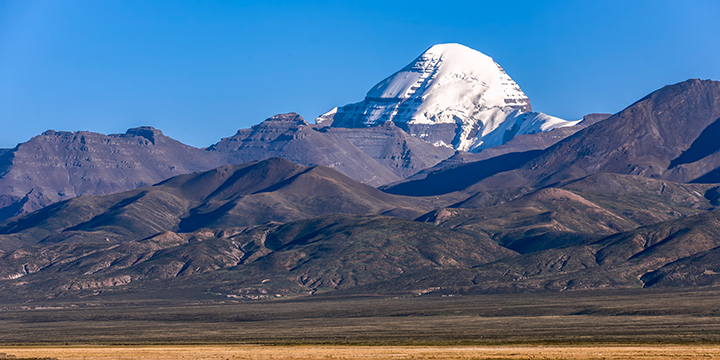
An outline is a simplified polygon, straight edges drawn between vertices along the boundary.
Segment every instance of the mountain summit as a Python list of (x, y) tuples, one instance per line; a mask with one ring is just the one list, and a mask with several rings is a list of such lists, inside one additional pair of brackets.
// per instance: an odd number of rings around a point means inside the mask
[(476, 152), (483, 149), (503, 144), (516, 135), (535, 133), (561, 127), (575, 125), (576, 123), (532, 111), (529, 100), (514, 80), (507, 75), (500, 65), (486, 55), (460, 44), (440, 44), (431, 47), (404, 68), (377, 84), (368, 92), (364, 101), (333, 109), (316, 120), (316, 124), (350, 128), (377, 126), (390, 120), (413, 135), (436, 145), (451, 146), (456, 149)]

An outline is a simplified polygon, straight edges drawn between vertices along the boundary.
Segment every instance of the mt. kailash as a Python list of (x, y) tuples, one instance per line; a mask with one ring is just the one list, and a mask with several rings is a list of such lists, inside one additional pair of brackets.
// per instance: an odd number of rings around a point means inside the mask
[(375, 85), (367, 94), (365, 100), (334, 109), (316, 118), (316, 124), (337, 127), (355, 128), (377, 126), (389, 121), (413, 135), (438, 146), (450, 146), (459, 150), (476, 152), (505, 143), (517, 135), (530, 134), (547, 131), (557, 128), (577, 125), (580, 121), (568, 121), (541, 113), (533, 112), (529, 100), (519, 87), (493, 59), (475, 50), (459, 44), (439, 44), (431, 47), (404, 68)]
[[(318, 118), (315, 124), (309, 124), (295, 113), (276, 115), (249, 129), (240, 129), (237, 133), (203, 149), (187, 146), (164, 135), (159, 130), (149, 127), (131, 129), (125, 134), (106, 135), (88, 132), (48, 131), (10, 149), (0, 149), (0, 220), (28, 213), (62, 200), (82, 195), (104, 195), (148, 185), (188, 172), (209, 170), (218, 166), (264, 160), (273, 157), (281, 157), (305, 166), (328, 166), (358, 181), (374, 187), (400, 181), (431, 167), (435, 170), (444, 166), (478, 160), (476, 156), (488, 156), (499, 149), (471, 155), (457, 149), (475, 152), (511, 141), (513, 152), (544, 149), (588, 125), (588, 120), (577, 126), (570, 122), (531, 111), (529, 100), (514, 81), (488, 56), (459, 44), (434, 45), (405, 68), (381, 82), (370, 91), (365, 101), (335, 110)], [(545, 132), (559, 127), (566, 127), (559, 131)]]

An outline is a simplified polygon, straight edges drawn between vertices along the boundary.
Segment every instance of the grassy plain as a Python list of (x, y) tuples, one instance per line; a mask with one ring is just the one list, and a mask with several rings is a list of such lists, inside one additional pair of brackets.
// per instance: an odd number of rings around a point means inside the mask
[(283, 358), (290, 359), (332, 358), (497, 359), (589, 359), (720, 358), (720, 288), (707, 288), (700, 290), (664, 290), (640, 289), (582, 292), (410, 297), (322, 297), (253, 301), (209, 297), (192, 301), (173, 299), (173, 294), (153, 300), (139, 300), (97, 297), (84, 302), (38, 302), (0, 305), (0, 351), (20, 357), (54, 357), (60, 359), (239, 359)]

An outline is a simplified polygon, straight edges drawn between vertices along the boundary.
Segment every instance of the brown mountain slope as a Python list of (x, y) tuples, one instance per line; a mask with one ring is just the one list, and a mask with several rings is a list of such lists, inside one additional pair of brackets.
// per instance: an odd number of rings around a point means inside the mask
[[(672, 161), (667, 172), (662, 177), (670, 180), (703, 183), (715, 183), (720, 182), (720, 177), (716, 176), (720, 171), (720, 140), (720, 118), (704, 130), (688, 149)], [(716, 169), (708, 172), (708, 169)]]
[[(525, 186), (540, 187), (561, 183), (599, 173), (610, 173), (636, 175), (653, 178), (664, 178), (687, 182), (715, 173), (718, 163), (717, 146), (714, 141), (717, 125), (713, 126), (720, 117), (720, 82), (694, 79), (662, 88), (656, 91), (609, 118), (580, 131), (543, 151), (532, 151), (504, 154), (477, 162), (457, 166), (428, 174), (427, 179), (404, 182), (384, 189), (391, 193), (410, 195), (415, 194), (439, 194), (462, 190), (472, 193), (483, 190)], [(702, 182), (712, 182), (710, 177)]]
[(192, 231), (204, 227), (234, 227), (255, 225), (272, 221), (284, 222), (337, 212), (360, 214), (371, 213), (386, 213), (412, 218), (430, 210), (439, 199), (406, 198), (389, 195), (369, 186), (357, 182), (329, 168), (301, 166), (280, 158), (273, 158), (265, 161), (225, 166), (206, 172), (182, 175), (153, 186), (105, 196), (84, 196), (55, 204), (30, 214), (0, 223), (0, 250), (5, 251), (37, 243), (126, 241), (143, 239), (163, 231), (172, 230)]
[[(53, 246), (80, 246), (68, 244), (22, 249), (0, 258), (0, 268), (8, 269), (0, 288), (13, 290), (15, 299), (42, 295), (76, 297), (101, 292), (130, 293), (141, 294), (149, 289), (176, 288), (242, 298), (259, 298), (332, 291), (348, 294), (391, 294), (406, 295), (541, 291), (560, 291), (657, 286), (683, 286), (679, 279), (687, 275), (698, 284), (714, 284), (716, 266), (712, 262), (719, 243), (712, 235), (716, 231), (718, 211), (653, 225), (615, 235), (594, 243), (546, 250), (520, 255), (499, 247), (489, 239), (424, 224), (379, 216), (331, 215), (279, 225), (265, 226), (250, 230), (218, 231), (201, 231), (190, 234), (165, 234), (143, 241), (90, 249), (76, 249), (72, 258), (60, 254), (53, 262), (41, 259), (54, 251)], [(612, 254), (622, 261), (607, 261), (607, 254)], [(664, 282), (652, 280), (662, 271)], [(694, 258), (699, 260), (698, 266), (689, 266)]]
[(433, 222), (439, 226), (486, 234), (502, 245), (521, 253), (526, 253), (596, 240), (602, 237), (652, 224), (698, 214), (712, 208), (711, 200), (704, 195), (715, 188), (711, 185), (681, 184), (629, 175), (597, 174), (567, 184), (561, 188), (546, 188), (534, 191), (526, 189), (481, 192), (450, 207), (430, 212), (418, 220)]
[(281, 281), (294, 280), (297, 285), (310, 288), (345, 289), (396, 277), (402, 274), (434, 269), (461, 268), (491, 262), (504, 257), (515, 256), (514, 252), (499, 246), (487, 238), (471, 236), (425, 224), (378, 216), (353, 217), (343, 216), (329, 216), (286, 224), (267, 236), (265, 244), (274, 251), (250, 265), (236, 279), (247, 279), (252, 273), (258, 281), (267, 276)]
[(422, 220), (432, 221), (438, 226), (454, 229), (461, 229), (469, 232), (486, 234), (501, 245), (522, 253), (527, 253), (579, 243), (584, 243), (622, 231), (633, 229), (639, 225), (632, 221), (607, 210), (572, 192), (561, 189), (549, 188), (537, 191), (501, 205), (483, 209), (472, 209), (452, 208), (435, 211)]
[(690, 287), (713, 286), (720, 285), (720, 246), (715, 248), (686, 257), (666, 265), (659, 269), (645, 274), (641, 278), (646, 286), (661, 287)]
[(716, 260), (720, 244), (719, 211), (712, 211), (689, 217), (668, 221), (613, 235), (593, 243), (545, 250), (503, 259), (469, 269), (453, 269), (405, 275), (390, 281), (375, 283), (353, 291), (372, 293), (413, 293), (420, 289), (428, 289), (435, 293), (450, 294), (501, 292), (595, 290), (618, 288), (634, 288), (660, 286), (673, 286), (677, 287), (712, 285), (718, 284)]
[[(278, 159), (202, 173), (177, 177), (155, 187), (139, 189), (129, 197), (87, 196), (54, 205), (35, 213), (40, 226), (25, 228), (15, 220), (3, 225), (12, 227), (11, 236), (51, 233), (32, 245), (9, 250), (0, 257), (0, 292), (25, 299), (41, 296), (78, 297), (107, 292), (141, 295), (152, 289), (174, 288), (232, 297), (257, 298), (325, 292), (409, 294), (487, 292), (550, 291), (654, 286), (648, 275), (685, 258), (710, 253), (720, 245), (718, 211), (709, 211), (716, 187), (694, 184), (677, 184), (635, 176), (599, 174), (567, 184), (567, 188), (544, 188), (495, 206), (470, 208), (452, 207), (435, 213), (439, 226), (378, 215), (331, 214), (280, 224), (237, 226), (250, 215), (225, 211), (228, 222), (210, 224), (215, 230), (202, 229), (202, 220), (189, 232), (180, 232), (182, 220), (191, 219), (192, 203), (204, 204), (215, 201), (235, 206), (237, 200), (272, 194), (283, 200), (298, 195), (293, 186), (308, 190), (322, 171), (338, 174), (329, 168), (307, 168)], [(101, 207), (107, 209), (98, 215), (86, 215), (83, 223), (73, 225), (70, 217), (40, 216), (45, 210), (66, 206), (62, 211), (75, 212)], [(143, 232), (166, 226), (164, 220), (174, 226), (175, 232), (160, 231), (145, 238), (133, 238), (122, 231)], [(180, 199), (191, 204), (182, 216), (173, 215), (175, 203), (166, 199)], [(259, 173), (274, 181), (256, 186), (253, 179)], [(358, 187), (369, 189), (358, 198), (371, 198), (376, 190), (360, 183)], [(640, 221), (661, 221), (632, 230)], [(411, 201), (381, 193), (388, 200)], [(336, 183), (342, 178), (324, 176)]]
[(191, 231), (204, 227), (216, 228), (252, 225), (271, 221), (286, 222), (323, 214), (338, 213), (361, 214), (373, 213), (378, 214), (391, 214), (409, 219), (413, 219), (434, 206), (434, 200), (398, 197), (386, 194), (372, 187), (355, 181), (330, 168), (322, 167), (311, 167), (261, 190), (242, 196), (228, 196), (224, 193), (212, 194), (204, 200), (203, 204), (192, 209), (187, 217), (183, 219), (179, 225), (180, 231)]
[(697, 253), (712, 249), (720, 245), (720, 215), (720, 211), (712, 211), (706, 213), (682, 219), (665, 222), (608, 237), (594, 245), (600, 248), (596, 255), (598, 262), (603, 265), (622, 263), (631, 260), (635, 262), (646, 263), (654, 266), (659, 262), (666, 264)]
[[(542, 154), (543, 150), (533, 150), (524, 152), (505, 154), (488, 159), (446, 168), (435, 172), (428, 173), (426, 177), (421, 179), (402, 182), (380, 187), (384, 192), (392, 194), (412, 196), (430, 196), (446, 194), (461, 191), (468, 193), (477, 192), (486, 188), (478, 188), (477, 183), (501, 173), (508, 172), (519, 167)], [(497, 189), (527, 186), (527, 182), (520, 178), (516, 180), (506, 179), (504, 183), (490, 188)]]
[(656, 91), (606, 120), (579, 132), (555, 145), (517, 170), (518, 175), (530, 183), (543, 185), (580, 177), (595, 173), (612, 173), (638, 175), (655, 178), (662, 177), (671, 165), (672, 161), (682, 155), (702, 133), (709, 126), (720, 118), (720, 82), (698, 80), (694, 79), (666, 87)]
[(240, 130), (235, 136), (224, 139), (208, 149), (199, 149), (185, 145), (163, 135), (160, 131), (150, 127), (129, 129), (126, 134), (106, 135), (88, 132), (61, 132), (49, 131), (11, 149), (0, 149), (0, 220), (28, 213), (59, 201), (83, 195), (104, 195), (150, 185), (177, 175), (207, 170), (223, 165), (282, 157), (307, 166), (321, 165), (331, 167), (360, 182), (376, 185), (394, 182), (425, 167), (434, 165), (454, 153), (452, 149), (435, 147), (426, 142), (412, 137), (394, 126), (365, 129), (330, 129), (307, 124), (299, 115), (292, 113), (275, 116), (250, 129)]
[(595, 174), (590, 176), (564, 184), (560, 188), (572, 191), (608, 210), (627, 218), (641, 226), (649, 225), (669, 220), (698, 214), (711, 209), (718, 205), (713, 202), (712, 190), (717, 185), (701, 184), (685, 184), (630, 175), (610, 174)]
[[(41, 296), (76, 296), (84, 290), (142, 291), (160, 286), (185, 287), (202, 287), (206, 291), (241, 297), (267, 297), (275, 295), (343, 289), (398, 277), (403, 274), (432, 269), (436, 270), (468, 267), (489, 262), (516, 254), (485, 238), (474, 237), (429, 225), (378, 215), (346, 215), (336, 214), (280, 225), (276, 224), (243, 230), (202, 231), (180, 234), (167, 232), (145, 240), (113, 244), (65, 244), (38, 246), (18, 250), (0, 258), (0, 289), (13, 288), (13, 297), (34, 298)], [(157, 282), (163, 279), (174, 279), (172, 283)]]

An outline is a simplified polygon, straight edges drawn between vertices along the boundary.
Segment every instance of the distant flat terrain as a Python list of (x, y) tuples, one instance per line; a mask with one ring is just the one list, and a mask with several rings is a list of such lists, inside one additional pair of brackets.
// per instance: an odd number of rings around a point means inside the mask
[(699, 290), (665, 290), (647, 289), (552, 293), (455, 296), (423, 296), (406, 298), (360, 297), (345, 298), (316, 296), (287, 300), (238, 300), (219, 297), (188, 303), (171, 301), (171, 294), (154, 302), (146, 299), (109, 303), (95, 296), (87, 302), (63, 303), (55, 302), (0, 305), (0, 345), (80, 345), (95, 344), (172, 345), (195, 344), (326, 345), (419, 345), (426, 346), (495, 345), (559, 345), (637, 344), (720, 344), (720, 288), (706, 288)]

